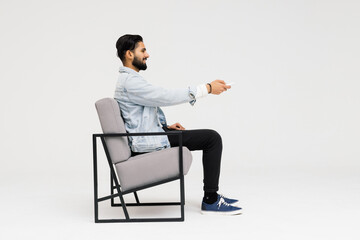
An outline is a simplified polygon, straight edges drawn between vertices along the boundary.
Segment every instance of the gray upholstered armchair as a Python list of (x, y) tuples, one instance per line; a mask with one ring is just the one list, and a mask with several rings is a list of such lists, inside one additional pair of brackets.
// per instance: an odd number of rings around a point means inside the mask
[[(97, 110), (103, 132), (103, 134), (93, 134), (93, 153), (94, 175), (94, 193), (95, 215), (95, 222), (132, 222), (155, 221), (184, 221), (184, 205), (185, 201), (184, 192), (184, 176), (188, 172), (192, 162), (192, 157), (191, 153), (186, 147), (182, 147), (182, 131), (177, 131), (154, 133), (127, 133), (123, 121), (118, 104), (113, 98), (105, 98), (96, 102), (95, 106)], [(166, 149), (159, 151), (143, 154), (132, 157), (130, 148), (128, 144), (127, 136), (164, 135), (170, 134), (175, 134), (179, 136), (180, 146)], [(136, 190), (137, 191), (175, 180), (180, 180), (180, 202), (146, 203), (140, 203)], [(159, 206), (161, 205), (180, 205), (181, 215), (179, 218), (130, 218), (127, 210), (127, 206)], [(97, 143), (97, 138), (101, 139), (110, 169), (111, 181), (111, 195), (98, 198)], [(99, 210), (98, 203), (106, 200), (111, 200), (111, 206), (121, 206), (124, 212), (125, 218), (117, 219), (99, 219)], [(123, 195), (133, 193), (135, 197), (136, 203), (125, 203)], [(120, 204), (114, 204), (114, 198), (120, 198)]]

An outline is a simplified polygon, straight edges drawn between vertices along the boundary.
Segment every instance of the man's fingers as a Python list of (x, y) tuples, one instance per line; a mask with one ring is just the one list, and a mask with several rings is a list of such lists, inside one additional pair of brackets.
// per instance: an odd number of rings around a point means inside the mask
[(179, 130), (185, 130), (185, 129), (180, 123), (176, 123), (175, 126), (176, 129)]

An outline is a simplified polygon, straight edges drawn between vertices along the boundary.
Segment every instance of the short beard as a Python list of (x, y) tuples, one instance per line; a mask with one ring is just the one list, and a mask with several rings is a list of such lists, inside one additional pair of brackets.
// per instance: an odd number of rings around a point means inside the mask
[(140, 70), (146, 70), (147, 68), (147, 67), (146, 63), (143, 63), (142, 61), (135, 57), (132, 63), (132, 65), (139, 69)]

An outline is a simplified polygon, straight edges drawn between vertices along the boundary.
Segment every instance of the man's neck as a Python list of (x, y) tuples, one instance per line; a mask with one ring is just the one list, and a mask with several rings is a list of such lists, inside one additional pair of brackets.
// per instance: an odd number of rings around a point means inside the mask
[(127, 67), (132, 69), (137, 72), (139, 72), (139, 69), (134, 66), (131, 64), (125, 64), (124, 67)]

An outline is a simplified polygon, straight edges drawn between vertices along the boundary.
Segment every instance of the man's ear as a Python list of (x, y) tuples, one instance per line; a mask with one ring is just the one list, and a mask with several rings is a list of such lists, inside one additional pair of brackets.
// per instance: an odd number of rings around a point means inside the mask
[(133, 53), (132, 51), (128, 50), (127, 50), (125, 54), (127, 58), (132, 59), (133, 59), (134, 54)]

